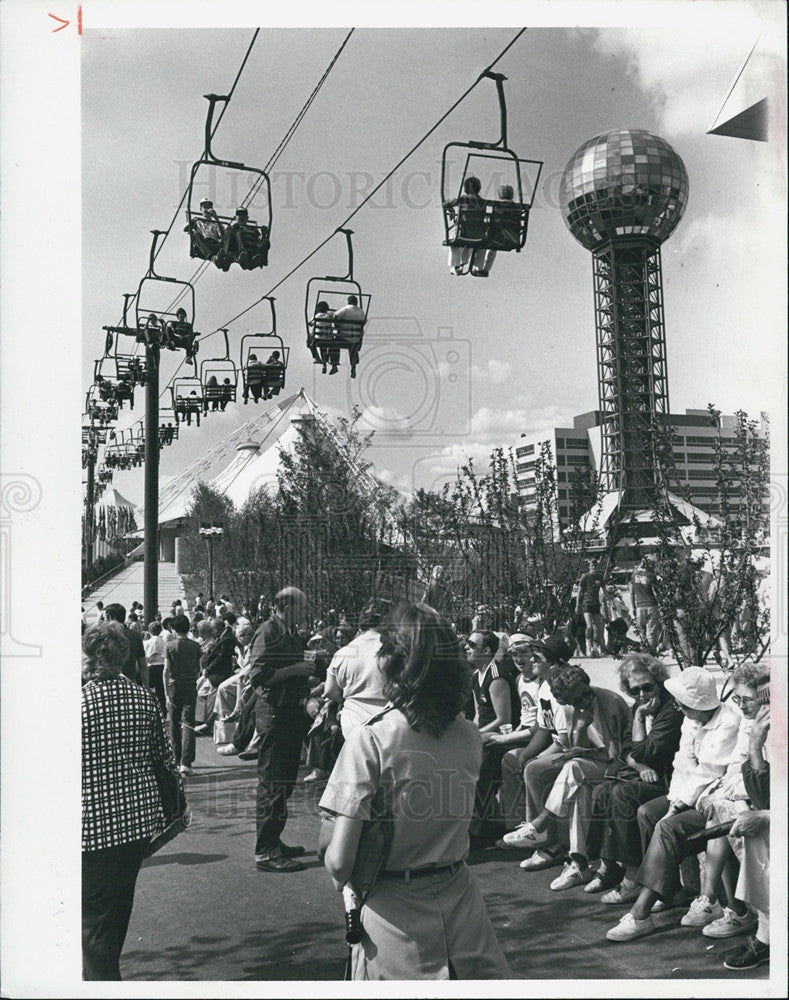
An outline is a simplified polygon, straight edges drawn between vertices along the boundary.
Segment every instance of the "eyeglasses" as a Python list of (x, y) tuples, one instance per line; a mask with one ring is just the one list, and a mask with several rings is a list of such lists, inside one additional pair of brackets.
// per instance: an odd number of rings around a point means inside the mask
[(633, 685), (629, 687), (629, 693), (632, 695), (643, 693), (650, 693), (654, 691), (656, 686), (653, 682), (649, 684), (637, 685)]
[(738, 695), (733, 694), (730, 699), (740, 707), (753, 705), (758, 703), (758, 699), (754, 698), (742, 697)]

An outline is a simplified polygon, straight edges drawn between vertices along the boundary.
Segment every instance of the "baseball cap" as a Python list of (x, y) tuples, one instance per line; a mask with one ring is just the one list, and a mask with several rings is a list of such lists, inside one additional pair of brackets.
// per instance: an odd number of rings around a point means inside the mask
[(530, 643), (531, 648), (542, 652), (551, 663), (566, 662), (572, 654), (572, 650), (568, 643), (559, 635), (552, 635), (543, 639), (533, 640)]

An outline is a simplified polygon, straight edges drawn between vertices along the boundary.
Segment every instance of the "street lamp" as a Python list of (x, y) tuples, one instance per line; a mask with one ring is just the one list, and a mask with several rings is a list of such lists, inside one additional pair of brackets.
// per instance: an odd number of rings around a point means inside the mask
[(221, 539), (224, 533), (224, 528), (220, 523), (214, 522), (210, 523), (202, 522), (199, 531), (201, 537), (205, 538), (208, 544), (209, 564), (209, 597), (212, 602), (214, 599), (214, 583), (213, 560), (213, 547), (216, 540)]

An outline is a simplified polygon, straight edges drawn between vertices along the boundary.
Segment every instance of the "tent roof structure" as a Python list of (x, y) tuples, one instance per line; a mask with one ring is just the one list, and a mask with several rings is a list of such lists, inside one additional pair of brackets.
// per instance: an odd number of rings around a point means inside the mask
[[(195, 487), (200, 483), (206, 483), (213, 489), (226, 495), (236, 507), (241, 507), (254, 492), (260, 488), (276, 486), (282, 451), (292, 453), (300, 436), (299, 428), (310, 422), (315, 422), (327, 436), (336, 440), (336, 433), (330, 422), (320, 411), (302, 388), (298, 393), (272, 406), (235, 431), (185, 470), (169, 480), (160, 488), (159, 505), (159, 525), (172, 525), (188, 515)], [(371, 488), (379, 486), (377, 480), (367, 470), (359, 469), (360, 481), (368, 481)], [(139, 509), (138, 520), (142, 518), (143, 510)]]

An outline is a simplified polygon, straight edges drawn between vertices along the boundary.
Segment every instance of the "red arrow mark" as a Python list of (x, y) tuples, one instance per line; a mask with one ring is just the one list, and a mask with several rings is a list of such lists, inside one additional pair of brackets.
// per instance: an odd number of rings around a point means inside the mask
[(54, 34), (55, 33), (61, 30), (69, 25), (70, 21), (62, 19), (57, 16), (53, 14), (49, 13), (48, 16), (60, 22), (61, 22), (60, 26), (52, 30)]

